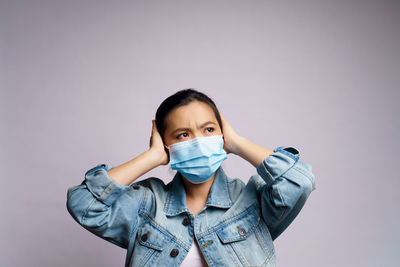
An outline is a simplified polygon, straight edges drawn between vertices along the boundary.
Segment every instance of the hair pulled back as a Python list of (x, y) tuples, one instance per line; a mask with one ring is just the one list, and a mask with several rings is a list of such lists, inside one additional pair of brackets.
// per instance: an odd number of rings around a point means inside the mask
[(186, 105), (194, 101), (199, 101), (208, 104), (212, 109), (222, 131), (222, 124), (220, 114), (213, 100), (203, 93), (196, 90), (192, 88), (187, 88), (189, 89), (184, 89), (179, 91), (172, 95), (167, 98), (161, 103), (156, 112), (156, 118), (155, 118), (157, 129), (161, 136), (164, 142), (164, 134), (167, 127), (166, 123), (166, 119), (169, 113), (175, 109), (182, 106)]

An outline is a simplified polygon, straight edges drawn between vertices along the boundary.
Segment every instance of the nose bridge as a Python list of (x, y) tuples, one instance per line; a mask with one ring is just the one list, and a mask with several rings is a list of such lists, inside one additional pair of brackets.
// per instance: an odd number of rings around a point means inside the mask
[(202, 131), (202, 130), (198, 124), (193, 130), (192, 128), (193, 133), (192, 131), (193, 138), (205, 136), (205, 135)]

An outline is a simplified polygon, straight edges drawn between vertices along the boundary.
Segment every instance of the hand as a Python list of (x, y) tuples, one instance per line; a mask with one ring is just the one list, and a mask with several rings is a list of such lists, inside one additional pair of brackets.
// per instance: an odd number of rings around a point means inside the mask
[(232, 127), (225, 119), (221, 114), (221, 120), (223, 125), (224, 145), (224, 150), (228, 153), (233, 153), (241, 157), (246, 160), (250, 163), (255, 167), (256, 167), (266, 158), (275, 151), (260, 146), (252, 142), (244, 137), (239, 135), (234, 131)]
[(232, 124), (228, 123), (226, 119), (220, 114), (221, 119), (222, 123), (224, 140), (224, 149), (229, 155), (229, 153), (238, 154), (237, 147), (237, 143), (240, 138), (240, 137), (235, 131), (231, 125)]
[(154, 119), (152, 122), (153, 126), (152, 127), (152, 133), (150, 141), (150, 148), (149, 150), (153, 152), (153, 154), (160, 165), (167, 165), (169, 162), (169, 155), (166, 151), (161, 137), (157, 129), (156, 124)]

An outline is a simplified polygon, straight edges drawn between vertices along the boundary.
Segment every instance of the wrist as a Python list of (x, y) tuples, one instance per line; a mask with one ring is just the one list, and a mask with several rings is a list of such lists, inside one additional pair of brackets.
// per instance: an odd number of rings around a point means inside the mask
[(243, 154), (243, 151), (246, 146), (246, 142), (247, 140), (245, 137), (237, 135), (232, 141), (230, 145), (230, 151), (234, 154), (240, 156)]
[(144, 152), (147, 154), (149, 161), (153, 167), (153, 168), (157, 167), (161, 165), (165, 165), (166, 164), (165, 161), (166, 152), (165, 151), (159, 152), (157, 149), (151, 148)]
[(255, 167), (256, 167), (266, 158), (271, 154), (273, 153), (273, 151), (266, 148), (260, 146), (252, 142), (246, 138), (241, 136), (236, 139), (235, 146), (235, 154), (239, 156), (250, 163)]

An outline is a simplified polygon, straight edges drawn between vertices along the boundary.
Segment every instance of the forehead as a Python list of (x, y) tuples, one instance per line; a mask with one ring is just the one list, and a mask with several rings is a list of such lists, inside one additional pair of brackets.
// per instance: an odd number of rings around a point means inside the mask
[(193, 101), (186, 105), (177, 108), (170, 112), (167, 117), (166, 120), (167, 129), (171, 129), (175, 128), (184, 127), (196, 126), (198, 124), (208, 121), (212, 121), (218, 123), (213, 110), (208, 104), (198, 101)]

